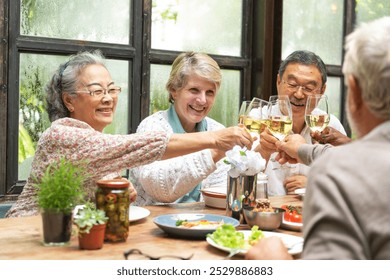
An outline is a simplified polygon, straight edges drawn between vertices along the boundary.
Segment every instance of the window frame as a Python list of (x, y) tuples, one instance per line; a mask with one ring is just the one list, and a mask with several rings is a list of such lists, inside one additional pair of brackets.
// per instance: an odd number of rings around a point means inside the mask
[[(8, 56), (8, 81), (16, 81), (13, 83), (8, 83), (7, 93), (15, 92), (19, 93), (19, 76), (20, 54), (25, 53), (52, 55), (61, 55), (68, 56), (76, 53), (82, 50), (88, 50), (101, 49), (107, 59), (113, 59), (129, 61), (129, 87), (132, 93), (139, 92), (141, 85), (140, 79), (141, 75), (141, 50), (142, 42), (135, 38), (142, 38), (142, 30), (133, 27), (142, 25), (142, 1), (130, 1), (131, 9), (131, 16), (130, 41), (128, 45), (66, 39), (51, 38), (20, 35), (20, 1), (14, 1), (7, 0), (1, 1), (9, 10), (9, 14), (14, 16), (9, 17), (8, 40), (9, 54), (14, 54)], [(18, 145), (12, 143), (18, 143), (18, 132), (19, 110), (14, 110), (19, 107), (19, 94), (8, 94), (7, 104), (6, 125), (7, 129), (6, 138), (6, 157), (1, 153), (0, 160), (6, 162), (5, 169), (6, 176), (0, 180), (0, 196), (6, 194), (19, 194), (24, 186), (25, 181), (19, 181), (17, 169), (18, 165)], [(139, 117), (140, 113), (137, 104), (141, 104), (139, 98), (136, 94), (131, 94), (131, 98), (129, 98), (129, 107), (134, 107), (129, 114), (128, 131), (131, 132), (135, 130), (139, 122)], [(8, 18), (4, 15), (4, 19)], [(1, 145), (3, 148), (3, 141)]]
[[(19, 65), (21, 53), (28, 53), (52, 55), (63, 55), (67, 56), (76, 53), (81, 50), (101, 49), (107, 59), (128, 60), (131, 64), (129, 75), (129, 87), (132, 93), (129, 103), (129, 133), (135, 132), (139, 122), (149, 114), (150, 64), (161, 64), (170, 65), (180, 52), (151, 49), (150, 35), (151, 31), (151, 24), (152, 0), (129, 0), (132, 6), (131, 13), (130, 45), (126, 45), (66, 39), (50, 38), (20, 35), (20, 1), (0, 0), (4, 8), (4, 24), (9, 18), (9, 25), (4, 28), (9, 43), (7, 48), (3, 48), (1, 53), (8, 57), (7, 69), (6, 69), (8, 80), (16, 82), (8, 85), (7, 91), (8, 97), (5, 103), (6, 113), (2, 119), (7, 128), (6, 139), (0, 138), (0, 144), (4, 151), (0, 156), (1, 162), (6, 162), (0, 168), (4, 170), (5, 176), (0, 175), (0, 196), (6, 194), (19, 194), (26, 181), (18, 181), (17, 169), (18, 165), (18, 144), (18, 122), (19, 94), (8, 94), (12, 92), (19, 92)], [(251, 99), (251, 48), (252, 36), (251, 32), (253, 13), (252, 15), (253, 0), (243, 0), (243, 18), (242, 55), (238, 57), (212, 55), (223, 69), (235, 69), (241, 72), (241, 99)], [(8, 56), (6, 50), (10, 55)]]
[[(0, 53), (4, 66), (0, 68), (0, 126), (4, 127), (6, 133), (0, 133), (0, 198), (7, 194), (17, 194), (21, 192), (25, 182), (19, 181), (17, 172), (18, 162), (18, 120), (19, 94), (11, 94), (19, 92), (19, 58), (21, 53), (28, 53), (62, 55), (69, 55), (85, 49), (101, 49), (108, 59), (129, 60), (129, 89), (132, 93), (129, 99), (129, 116), (128, 129), (129, 133), (135, 132), (139, 122), (149, 114), (150, 64), (157, 64), (170, 65), (180, 52), (151, 49), (151, 24), (152, 0), (129, 0), (131, 4), (131, 19), (130, 40), (133, 44), (125, 45), (73, 40), (24, 36), (20, 35), (19, 25), (20, 19), (20, 1), (8, 0), (0, 0), (0, 32), (1, 36)], [(240, 84), (240, 101), (247, 100), (256, 97), (267, 99), (271, 95), (276, 94), (276, 78), (281, 59), (283, 0), (243, 0), (242, 44), (242, 51), (241, 56), (210, 55), (218, 62), (222, 69), (228, 69), (239, 70), (241, 74)], [(352, 31), (355, 20), (355, 0), (344, 0), (344, 22), (343, 37)], [(340, 65), (326, 65), (329, 77), (338, 77), (343, 78)], [(341, 105), (341, 120), (345, 128), (350, 132), (344, 111), (345, 89), (343, 86)]]

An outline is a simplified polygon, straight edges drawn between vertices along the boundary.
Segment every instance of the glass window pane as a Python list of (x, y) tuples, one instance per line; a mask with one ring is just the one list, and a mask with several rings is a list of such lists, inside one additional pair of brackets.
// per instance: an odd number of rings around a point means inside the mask
[[(240, 81), (240, 72), (236, 70), (222, 70), (222, 83), (214, 105), (208, 116), (227, 126), (236, 125), (238, 120)], [(169, 77), (171, 66), (161, 65), (151, 65), (151, 73), (150, 114), (158, 111), (167, 109), (169, 107), (168, 94), (165, 88), (166, 83)]]
[[(214, 54), (240, 56), (241, 52), (242, 8), (242, 1), (234, 0), (172, 0), (153, 0), (152, 15), (152, 48), (179, 51), (186, 51), (190, 50)], [(229, 32), (221, 32), (224, 30), (229, 30)]]
[(130, 1), (126, 0), (107, 1), (105, 0), (85, 0), (81, 1), (75, 0), (58, 0), (54, 1), (40, 0), (31, 1), (29, 0), (21, 0), (21, 34), (24, 35), (68, 39), (95, 41), (101, 42), (125, 44), (129, 44), (130, 16)]
[(324, 0), (320, 1), (304, 0), (283, 0), (283, 24), (282, 47), (282, 59), (286, 58), (289, 54), (296, 50), (303, 49), (312, 51), (319, 55), (326, 64), (341, 65), (342, 57), (343, 23), (343, 17), (344, 11), (343, 0)]
[(150, 115), (158, 111), (165, 110), (169, 108), (169, 95), (165, 87), (168, 80), (171, 69), (171, 66), (165, 65), (161, 65), (151, 64), (150, 77), (150, 98), (149, 113)]
[(386, 0), (378, 0), (374, 1), (370, 0), (359, 0), (356, 4), (356, 19), (357, 23), (365, 22), (369, 21), (385, 16), (390, 16), (390, 1)]
[(334, 115), (341, 121), (340, 117), (341, 117), (340, 109), (341, 110), (345, 108), (341, 108), (341, 97), (342, 81), (343, 83), (342, 78), (334, 77), (328, 77), (326, 90), (325, 93), (327, 95), (329, 103), (329, 112)]
[(120, 93), (114, 118), (112, 123), (104, 129), (103, 133), (118, 134), (125, 134), (129, 133), (128, 124), (129, 120), (128, 119), (130, 108), (129, 102), (131, 94), (131, 88), (128, 87), (129, 83), (128, 79), (129, 75), (129, 70), (131, 66), (128, 61), (114, 60), (110, 60), (106, 59), (106, 65), (110, 73), (112, 78), (116, 82), (114, 83), (118, 85), (122, 88), (122, 92)]
[(222, 70), (222, 80), (221, 87), (217, 96), (215, 104), (208, 116), (218, 121), (226, 126), (238, 125), (238, 118), (239, 108), (241, 104), (240, 99), (240, 71), (236, 70)]
[[(51, 125), (46, 111), (44, 87), (51, 77), (56, 68), (67, 59), (62, 56), (55, 56), (31, 54), (21, 54), (20, 59), (20, 93), (19, 116), (19, 144), (18, 148), (19, 156), (18, 161), (19, 165), (18, 180), (26, 180), (30, 171), (31, 162), (35, 152), (37, 142), (43, 131)], [(120, 102), (118, 102), (116, 113), (113, 123), (106, 127), (104, 133), (120, 133), (124, 134), (128, 132), (128, 103), (129, 97), (128, 86), (128, 61), (121, 61), (107, 60), (106, 64), (116, 84), (122, 87), (122, 92), (120, 95)]]

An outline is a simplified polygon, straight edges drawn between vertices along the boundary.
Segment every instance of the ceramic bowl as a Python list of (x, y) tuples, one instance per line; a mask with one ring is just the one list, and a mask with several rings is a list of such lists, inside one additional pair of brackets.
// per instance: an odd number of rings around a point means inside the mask
[(201, 191), (204, 199), (205, 205), (214, 208), (222, 209), (226, 209), (226, 196), (227, 188), (228, 187), (224, 186), (223, 187), (219, 187), (203, 189)]
[(281, 208), (277, 208), (273, 207), (274, 211), (275, 212), (257, 212), (253, 211), (253, 207), (247, 207), (243, 209), (244, 217), (247, 223), (250, 227), (256, 225), (258, 226), (260, 230), (266, 230), (271, 231), (276, 229), (280, 227), (283, 219), (283, 215), (285, 211), (285, 210)]

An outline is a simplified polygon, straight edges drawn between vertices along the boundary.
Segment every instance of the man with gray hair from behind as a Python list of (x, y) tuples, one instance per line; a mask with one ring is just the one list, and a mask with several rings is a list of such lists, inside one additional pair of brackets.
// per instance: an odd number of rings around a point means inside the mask
[[(389, 174), (390, 160), (388, 153), (390, 149), (390, 17), (383, 17), (360, 26), (346, 38), (343, 72), (348, 91), (346, 104), (349, 122), (358, 139), (346, 145), (331, 148), (313, 162), (309, 176), (307, 189), (303, 207), (303, 220), (304, 248), (302, 254), (302, 259), (390, 259), (390, 178)], [(247, 252), (246, 259), (293, 259), (278, 237), (263, 238)]]

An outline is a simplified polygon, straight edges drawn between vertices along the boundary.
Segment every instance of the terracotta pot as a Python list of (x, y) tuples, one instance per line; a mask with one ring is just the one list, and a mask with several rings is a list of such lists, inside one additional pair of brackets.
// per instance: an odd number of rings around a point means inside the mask
[(81, 249), (90, 250), (94, 250), (101, 249), (103, 245), (104, 241), (104, 236), (105, 232), (106, 224), (103, 224), (99, 225), (94, 225), (91, 229), (89, 233), (83, 233), (79, 234), (79, 248)]

